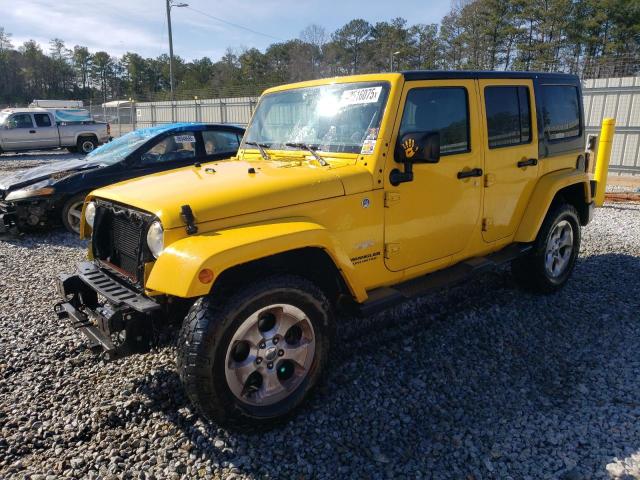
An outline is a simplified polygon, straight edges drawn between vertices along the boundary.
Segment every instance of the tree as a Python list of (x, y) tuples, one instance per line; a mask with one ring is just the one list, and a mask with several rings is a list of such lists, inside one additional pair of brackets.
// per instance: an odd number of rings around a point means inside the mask
[(332, 36), (333, 41), (339, 52), (343, 54), (339, 60), (342, 60), (344, 64), (352, 74), (358, 73), (362, 62), (361, 54), (363, 49), (363, 46), (370, 36), (372, 28), (368, 22), (362, 19), (354, 19), (336, 31)]

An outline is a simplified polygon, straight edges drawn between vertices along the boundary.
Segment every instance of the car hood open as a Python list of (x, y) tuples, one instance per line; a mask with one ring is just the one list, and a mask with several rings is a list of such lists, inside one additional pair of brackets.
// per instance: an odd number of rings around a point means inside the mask
[[(196, 224), (224, 218), (344, 195), (345, 188), (337, 172), (341, 169), (339, 164), (328, 167), (321, 167), (311, 161), (258, 161), (230, 160), (222, 162), (189, 167), (139, 178), (94, 191), (92, 195), (134, 207), (155, 214), (161, 221), (165, 229), (184, 227), (184, 221), (181, 217), (181, 206), (188, 205), (192, 208)], [(358, 175), (370, 176), (369, 172), (364, 169), (358, 169)]]

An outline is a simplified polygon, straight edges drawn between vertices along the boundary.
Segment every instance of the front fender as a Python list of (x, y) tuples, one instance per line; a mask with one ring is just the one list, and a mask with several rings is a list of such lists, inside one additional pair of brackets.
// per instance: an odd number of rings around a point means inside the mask
[(272, 222), (253, 224), (196, 235), (181, 239), (169, 245), (162, 253), (153, 266), (146, 283), (146, 288), (157, 292), (184, 298), (190, 298), (209, 294), (212, 283), (204, 284), (199, 281), (198, 275), (201, 270), (207, 268), (213, 271), (215, 278), (229, 268), (280, 253), (302, 248), (311, 247), (321, 248), (327, 252), (340, 272), (355, 298), (361, 301), (367, 298), (366, 292), (356, 279), (354, 267), (348, 256), (341, 248), (339, 244), (323, 226), (305, 219), (293, 218)]
[(586, 173), (575, 169), (564, 169), (549, 173), (540, 178), (531, 196), (523, 217), (515, 236), (514, 241), (519, 242), (530, 242), (534, 241), (555, 196), (560, 190), (571, 185), (579, 184), (583, 184), (584, 190), (585, 203), (589, 203), (590, 193), (589, 179)]

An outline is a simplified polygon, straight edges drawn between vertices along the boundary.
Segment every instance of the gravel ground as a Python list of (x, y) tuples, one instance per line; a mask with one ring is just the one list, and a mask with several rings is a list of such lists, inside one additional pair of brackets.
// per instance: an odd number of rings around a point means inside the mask
[(534, 296), (514, 289), (508, 269), (497, 270), (462, 285), (364, 320), (342, 319), (327, 382), (292, 420), (269, 431), (240, 434), (203, 422), (191, 409), (181, 389), (175, 370), (175, 349), (169, 342), (156, 353), (105, 364), (86, 350), (83, 337), (53, 316), (55, 274), (70, 271), (84, 256), (85, 243), (61, 231), (0, 241), (0, 478), (316, 478), (553, 479), (640, 478), (640, 204), (605, 205), (584, 232), (581, 254), (574, 276), (564, 290), (552, 296)]

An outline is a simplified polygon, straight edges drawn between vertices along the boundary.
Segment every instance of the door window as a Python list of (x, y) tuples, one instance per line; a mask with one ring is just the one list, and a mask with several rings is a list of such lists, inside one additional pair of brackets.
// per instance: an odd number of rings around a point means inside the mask
[(142, 154), (141, 158), (143, 164), (163, 163), (191, 159), (195, 159), (196, 153), (196, 140), (195, 135), (191, 132), (186, 132), (167, 136), (161, 140), (148, 150)]
[(34, 116), (35, 122), (38, 127), (51, 127), (51, 123), (50, 116), (47, 114), (41, 114), (36, 113)]
[(470, 151), (469, 136), (469, 114), (466, 88), (459, 87), (431, 87), (429, 88), (414, 88), (408, 94), (399, 133), (400, 137), (407, 133), (420, 131), (439, 132), (440, 136), (440, 145), (441, 155), (449, 155)]
[(235, 154), (239, 147), (239, 137), (235, 132), (229, 131), (220, 131), (208, 130), (202, 132), (205, 151), (205, 155), (228, 154)]
[(8, 124), (11, 128), (33, 128), (33, 123), (30, 114), (15, 114), (9, 119)]
[(561, 140), (573, 138), (579, 136), (581, 132), (581, 125), (580, 104), (578, 94), (578, 90), (575, 86), (565, 85), (543, 85), (542, 89), (544, 101), (544, 111), (543, 116), (545, 132), (550, 140)]
[(487, 120), (488, 138), (489, 148), (507, 147), (531, 142), (531, 120), (528, 88), (519, 86), (496, 86), (494, 87), (486, 87), (484, 91)]

